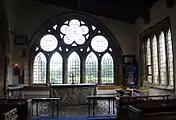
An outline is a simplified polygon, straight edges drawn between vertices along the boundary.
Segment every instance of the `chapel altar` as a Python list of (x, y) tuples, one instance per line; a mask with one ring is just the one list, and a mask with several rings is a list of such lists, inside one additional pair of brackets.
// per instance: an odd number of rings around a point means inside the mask
[(96, 84), (92, 84), (86, 83), (84, 84), (52, 84), (50, 87), (50, 96), (52, 97), (56, 97), (60, 98), (60, 103), (63, 105), (77, 105), (88, 104), (87, 96), (91, 95), (95, 95), (97, 91), (96, 90), (97, 85)]

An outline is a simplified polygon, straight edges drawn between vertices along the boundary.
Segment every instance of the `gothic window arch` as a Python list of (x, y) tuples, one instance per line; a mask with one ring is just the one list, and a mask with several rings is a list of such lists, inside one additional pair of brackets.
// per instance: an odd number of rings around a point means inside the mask
[[(37, 32), (34, 37), (29, 46), (30, 56), (35, 56), (30, 58), (36, 58), (35, 53), (42, 53), (45, 57), (45, 75), (45, 80), (40, 83), (46, 84), (50, 83), (53, 84), (72, 83), (76, 84), (83, 83), (108, 84), (117, 84), (121, 82), (117, 81), (118, 76), (117, 66), (121, 63), (120, 59), (122, 52), (115, 38), (107, 28), (97, 19), (82, 13), (66, 13), (53, 18), (44, 24)], [(31, 67), (32, 76), (35, 76), (35, 67), (36, 61), (34, 59), (30, 59), (30, 62), (35, 62)], [(109, 71), (102, 70), (108, 67)], [(36, 76), (34, 81), (39, 81)]]
[(75, 83), (73, 84), (78, 83), (76, 84), (80, 83), (80, 59), (79, 55), (75, 52), (74, 52), (70, 54), (68, 60), (68, 83)]
[(44, 54), (40, 52), (35, 56), (33, 66), (33, 82), (34, 84), (41, 83), (45, 83), (46, 81), (46, 58)]
[(87, 74), (85, 75), (86, 77), (86, 83), (98, 83), (98, 60), (96, 55), (92, 52), (90, 52), (86, 58), (86, 64), (85, 62), (86, 71), (85, 73)]
[(114, 67), (113, 63), (113, 59), (111, 55), (109, 53), (105, 53), (102, 58), (101, 63), (101, 69), (102, 67), (101, 73), (101, 77), (102, 83), (108, 84), (109, 83), (113, 83), (114, 70), (113, 66)]
[(50, 83), (53, 84), (58, 84), (59, 82), (59, 84), (63, 83), (63, 78), (62, 74), (63, 68), (62, 70), (63, 66), (63, 59), (61, 55), (57, 52), (55, 52), (52, 56), (50, 60)]
[(159, 84), (159, 80), (158, 67), (158, 53), (157, 40), (156, 35), (154, 35), (152, 39), (152, 52), (153, 58), (152, 56), (153, 66), (153, 80), (154, 84), (158, 85)]

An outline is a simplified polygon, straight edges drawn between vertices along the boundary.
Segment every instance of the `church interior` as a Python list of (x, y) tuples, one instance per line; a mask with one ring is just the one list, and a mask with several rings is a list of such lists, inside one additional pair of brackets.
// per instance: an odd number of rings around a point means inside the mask
[(171, 120), (176, 120), (176, 79), (175, 75), (176, 67), (176, 40), (176, 0), (111, 0), (107, 1), (93, 0), (0, 0), (0, 61), (0, 120), (99, 120)]

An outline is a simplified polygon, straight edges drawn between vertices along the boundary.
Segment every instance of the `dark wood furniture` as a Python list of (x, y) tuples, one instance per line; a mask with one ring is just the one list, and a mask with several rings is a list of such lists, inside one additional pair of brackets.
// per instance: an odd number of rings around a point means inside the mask
[[(35, 110), (37, 118), (39, 115), (39, 102), (48, 102), (48, 103), (50, 107), (48, 107), (48, 114), (51, 112), (51, 116), (54, 117), (54, 110), (55, 112), (54, 105), (56, 108), (57, 114), (56, 112), (57, 116), (56, 114), (57, 118), (59, 115), (59, 105), (60, 107), (59, 102), (60, 99), (58, 98), (33, 98), (32, 101), (33, 106), (35, 103), (36, 107), (36, 112)], [(51, 111), (50, 110), (49, 108), (51, 107)], [(32, 112), (33, 114), (33, 111)]]
[(17, 120), (18, 115), (17, 114), (17, 108), (13, 108), (5, 106), (3, 107), (1, 107), (0, 110), (0, 120)]
[(142, 96), (124, 96), (116, 97), (116, 101), (117, 115), (118, 120), (128, 120), (129, 118), (128, 113), (129, 109), (129, 105), (131, 105), (135, 104), (148, 102), (150, 100), (168, 100), (168, 99), (170, 95), (166, 94), (162, 94), (164, 95), (158, 95)]
[[(113, 114), (115, 114), (115, 109), (114, 111), (115, 107), (115, 97), (117, 97), (117, 95), (90, 95), (92, 96), (87, 96), (87, 97), (89, 104), (88, 109), (89, 113), (89, 117), (91, 114), (91, 112), (94, 117), (95, 115), (95, 106), (97, 102), (97, 100), (107, 100), (108, 102), (108, 114), (110, 114), (111, 109), (110, 111), (111, 106), (110, 102), (112, 101), (113, 105), (112, 103)], [(91, 109), (91, 103), (92, 105), (92, 112)]]
[(175, 120), (176, 118), (176, 99), (172, 100), (150, 100), (146, 102), (142, 103), (140, 103), (132, 105), (129, 106), (129, 116), (131, 120)]
[(133, 89), (116, 89), (117, 95), (120, 96), (132, 96), (133, 93)]
[(17, 120), (31, 120), (32, 118), (32, 113), (31, 115), (32, 111), (32, 100), (30, 99), (0, 99), (0, 107), (3, 108), (3, 107), (10, 108), (17, 108), (17, 116), (18, 114)]

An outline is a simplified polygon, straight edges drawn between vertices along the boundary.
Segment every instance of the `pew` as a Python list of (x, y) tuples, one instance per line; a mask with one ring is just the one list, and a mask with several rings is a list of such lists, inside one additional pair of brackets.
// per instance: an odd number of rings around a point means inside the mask
[(150, 100), (146, 102), (142, 103), (134, 104), (129, 106), (129, 116), (131, 120), (175, 120), (176, 118), (176, 99), (172, 100)]
[(32, 118), (32, 100), (30, 99), (0, 99), (0, 107), (3, 108), (17, 108), (17, 116), (18, 114), (17, 119), (18, 120), (31, 120)]
[(162, 94), (164, 95), (157, 95), (141, 96), (124, 96), (116, 97), (116, 101), (117, 117), (120, 120), (124, 119), (122, 120), (128, 120), (129, 118), (128, 113), (129, 109), (129, 105), (132, 105), (141, 103), (141, 104), (149, 101), (150, 100), (168, 100), (168, 99), (170, 95), (166, 94)]
[(0, 120), (17, 120), (18, 115), (17, 114), (17, 108), (12, 108), (7, 106), (5, 107), (6, 106), (0, 108)]

